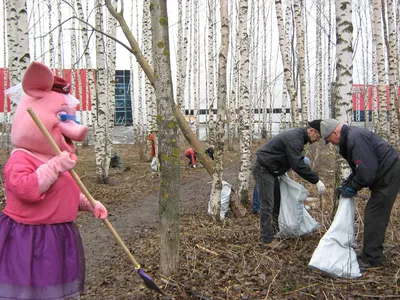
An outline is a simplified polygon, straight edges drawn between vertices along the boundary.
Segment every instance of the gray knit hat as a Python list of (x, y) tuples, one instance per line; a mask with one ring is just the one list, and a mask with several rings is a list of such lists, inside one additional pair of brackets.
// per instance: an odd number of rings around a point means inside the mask
[(322, 138), (324, 138), (326, 143), (328, 143), (326, 140), (332, 133), (335, 129), (340, 123), (337, 120), (333, 119), (326, 119), (322, 121), (320, 126), (321, 128), (321, 134)]

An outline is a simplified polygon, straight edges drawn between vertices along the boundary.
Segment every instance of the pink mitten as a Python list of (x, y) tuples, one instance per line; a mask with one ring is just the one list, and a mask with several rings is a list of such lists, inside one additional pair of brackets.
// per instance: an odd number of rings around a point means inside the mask
[(61, 154), (51, 159), (46, 163), (41, 165), (36, 171), (38, 178), (39, 192), (41, 194), (48, 190), (50, 187), (58, 178), (59, 173), (60, 173), (73, 168), (76, 164), (75, 160), (71, 159), (69, 153), (64, 150)]
[(79, 210), (84, 211), (91, 211), (97, 219), (98, 218), (104, 219), (107, 217), (107, 213), (108, 214), (106, 209), (102, 203), (96, 200), (95, 201), (95, 206), (94, 208), (84, 194), (81, 193), (80, 195), (80, 199)]
[(51, 159), (47, 162), (48, 165), (51, 170), (58, 175), (58, 174), (71, 169), (76, 166), (76, 160), (72, 159), (70, 155), (67, 151), (63, 151), (57, 156)]

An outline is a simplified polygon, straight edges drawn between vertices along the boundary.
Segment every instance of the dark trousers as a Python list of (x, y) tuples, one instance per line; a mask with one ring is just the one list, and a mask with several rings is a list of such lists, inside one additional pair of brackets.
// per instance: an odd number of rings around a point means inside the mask
[(400, 187), (400, 161), (397, 161), (378, 183), (371, 187), (371, 195), (365, 208), (364, 223), (364, 235), (362, 260), (368, 262), (372, 265), (382, 263), (382, 256), (384, 239), (387, 226), (389, 221), (392, 208)]
[(279, 214), (280, 204), (280, 192), (279, 181), (278, 177), (271, 174), (268, 169), (262, 166), (257, 162), (256, 162), (253, 168), (253, 176), (254, 176), (257, 188), (259, 202), (260, 204), (260, 242), (269, 243), (273, 240), (274, 236), (279, 230), (278, 218)]
[[(194, 161), (192, 161), (192, 159), (191, 155), (189, 155), (185, 157), (189, 158), (187, 159), (189, 160), (188, 165), (190, 166), (194, 165)], [(194, 159), (196, 159), (196, 156), (194, 156)]]

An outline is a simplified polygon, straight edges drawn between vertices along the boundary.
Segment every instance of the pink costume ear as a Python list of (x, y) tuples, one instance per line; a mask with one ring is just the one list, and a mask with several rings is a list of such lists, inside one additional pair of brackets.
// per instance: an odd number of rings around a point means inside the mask
[(30, 96), (36, 98), (40, 98), (43, 92), (51, 91), (52, 85), (53, 87), (54, 76), (50, 68), (43, 64), (38, 62), (33, 61), (28, 67), (24, 74), (22, 82), (22, 87), (25, 93)]

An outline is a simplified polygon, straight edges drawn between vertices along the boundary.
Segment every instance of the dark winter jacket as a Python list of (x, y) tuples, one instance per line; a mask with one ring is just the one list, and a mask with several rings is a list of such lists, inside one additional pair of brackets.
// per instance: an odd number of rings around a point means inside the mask
[(307, 130), (304, 128), (297, 128), (288, 130), (278, 134), (256, 152), (257, 160), (259, 164), (267, 169), (276, 176), (280, 176), (292, 169), (303, 178), (311, 183), (316, 184), (319, 180), (318, 174), (311, 169), (304, 161), (304, 157), (302, 153), (304, 145), (308, 143), (308, 139)]
[(343, 125), (341, 132), (339, 147), (339, 152), (347, 161), (352, 169), (352, 173), (349, 178), (350, 186), (357, 191), (365, 187), (373, 188), (373, 186), (379, 182), (399, 158), (398, 153), (393, 147), (378, 135), (368, 130), (351, 126)]

